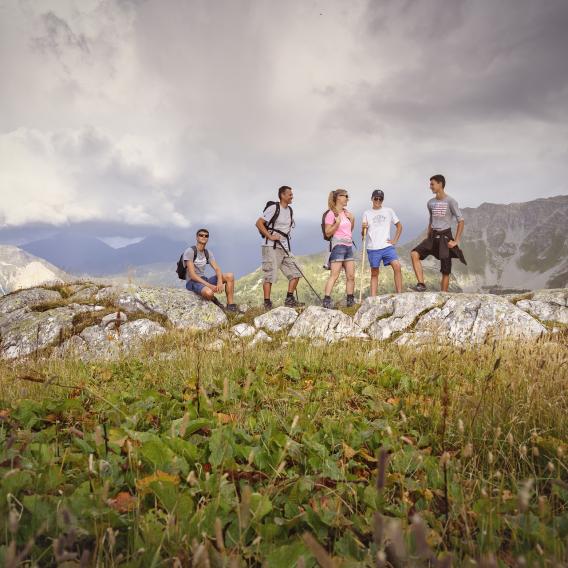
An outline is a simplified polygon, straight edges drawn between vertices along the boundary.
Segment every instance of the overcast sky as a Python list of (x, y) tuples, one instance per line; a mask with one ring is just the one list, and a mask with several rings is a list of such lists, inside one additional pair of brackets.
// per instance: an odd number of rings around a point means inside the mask
[(0, 0), (0, 236), (23, 235), (37, 227), (97, 226), (101, 236), (142, 236), (150, 231), (192, 234), (196, 226), (212, 223), (250, 232), (261, 207), (283, 183), (294, 187), (297, 225), (318, 227), (329, 190), (343, 186), (351, 192), (351, 209), (360, 216), (374, 187), (385, 189), (386, 201), (409, 227), (424, 226), (429, 175), (445, 173), (449, 192), (464, 206), (476, 206), (486, 201), (504, 203), (568, 193), (568, 0), (378, 0), (322, 1), (156, 0)]

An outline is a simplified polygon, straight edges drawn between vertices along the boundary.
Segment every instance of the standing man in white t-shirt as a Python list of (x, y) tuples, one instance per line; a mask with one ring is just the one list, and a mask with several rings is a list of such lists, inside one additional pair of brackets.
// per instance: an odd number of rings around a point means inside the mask
[(291, 250), (290, 243), (291, 233), (294, 226), (293, 213), (291, 206), (293, 199), (293, 189), (288, 186), (281, 186), (278, 191), (278, 202), (268, 202), (261, 215), (256, 222), (256, 226), (264, 239), (262, 247), (262, 261), (264, 305), (265, 309), (272, 309), (271, 292), (272, 284), (276, 282), (280, 269), (288, 280), (288, 290), (284, 305), (290, 307), (296, 307), (305, 305), (293, 297), (299, 281), (302, 275), (290, 254)]
[[(393, 209), (383, 206), (384, 194), (382, 190), (377, 189), (372, 192), (372, 208), (365, 211), (363, 215), (362, 227), (367, 229), (367, 252), (371, 270), (371, 296), (376, 296), (378, 289), (379, 268), (382, 260), (384, 266), (392, 266), (395, 288), (397, 293), (402, 292), (402, 278), (400, 262), (394, 246), (399, 240), (402, 230), (402, 225)], [(391, 224), (395, 224), (396, 230), (395, 236), (391, 239)]]

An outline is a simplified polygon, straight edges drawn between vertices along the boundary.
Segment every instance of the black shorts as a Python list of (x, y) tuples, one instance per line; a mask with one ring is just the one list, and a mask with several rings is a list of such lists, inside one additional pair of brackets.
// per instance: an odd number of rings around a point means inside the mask
[(423, 260), (431, 255), (440, 260), (440, 272), (444, 275), (451, 275), (452, 261), (451, 256), (444, 259), (440, 259), (439, 251), (440, 241), (443, 238), (450, 240), (454, 238), (450, 235), (449, 237), (442, 235), (436, 237), (432, 236), (425, 239), (416, 246), (413, 250), (420, 255), (420, 260)]

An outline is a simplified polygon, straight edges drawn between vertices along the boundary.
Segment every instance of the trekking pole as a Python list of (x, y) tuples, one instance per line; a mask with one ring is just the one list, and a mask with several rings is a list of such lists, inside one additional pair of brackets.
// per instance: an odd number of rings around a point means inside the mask
[(363, 287), (364, 269), (365, 258), (366, 250), (366, 239), (367, 227), (366, 224), (363, 228), (363, 243), (361, 263), (361, 274), (360, 285), (359, 304), (361, 304), (362, 300)]
[(295, 258), (289, 254), (287, 250), (283, 246), (279, 239), (278, 241), (274, 241), (282, 248), (285, 253), (286, 256), (291, 259), (295, 266), (309, 286), (320, 302), (322, 302), (322, 299), (311, 284), (302, 271), (296, 262)]

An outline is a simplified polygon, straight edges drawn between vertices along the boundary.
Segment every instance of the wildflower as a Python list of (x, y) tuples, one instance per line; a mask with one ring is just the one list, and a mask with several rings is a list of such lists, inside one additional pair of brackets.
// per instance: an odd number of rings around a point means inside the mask
[(465, 458), (471, 457), (473, 454), (473, 446), (471, 442), (468, 442), (462, 451), (462, 456)]

